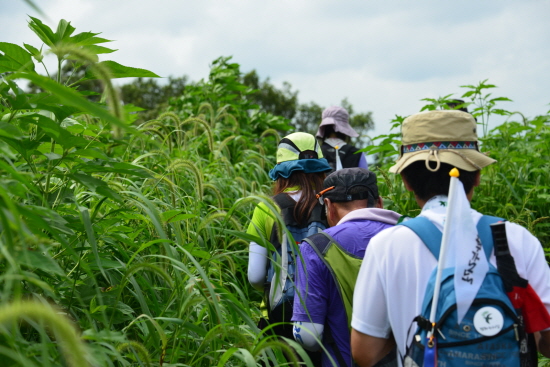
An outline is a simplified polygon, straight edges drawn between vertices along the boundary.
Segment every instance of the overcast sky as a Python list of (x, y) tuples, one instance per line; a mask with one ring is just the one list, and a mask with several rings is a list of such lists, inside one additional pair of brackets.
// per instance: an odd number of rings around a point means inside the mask
[(550, 0), (466, 0), (462, 1), (418, 0), (385, 1), (347, 0), (239, 0), (34, 0), (49, 17), (44, 20), (22, 0), (0, 0), (0, 42), (27, 43), (39, 48), (41, 43), (27, 26), (27, 15), (37, 16), (54, 29), (61, 18), (71, 21), (77, 33), (85, 31), (102, 32), (102, 37), (116, 41), (106, 45), (119, 51), (101, 56), (102, 60), (112, 59), (124, 65), (148, 69), (163, 77), (188, 75), (192, 81), (207, 78), (210, 63), (220, 56), (232, 56), (244, 72), (256, 69), (262, 79), (269, 77), (277, 87), (287, 80), (298, 93), (301, 103), (313, 101), (323, 106), (338, 105), (346, 96), (358, 112), (372, 111), (376, 126), (374, 134), (388, 134), (389, 122), (396, 114), (404, 116), (417, 112), (424, 104), (421, 98), (434, 98), (453, 93), (458, 96), (464, 92), (460, 85), (475, 84), (485, 79), (499, 87), (492, 94), (511, 98), (514, 102), (502, 104), (503, 108), (519, 111), (530, 117), (546, 113), (550, 108)]

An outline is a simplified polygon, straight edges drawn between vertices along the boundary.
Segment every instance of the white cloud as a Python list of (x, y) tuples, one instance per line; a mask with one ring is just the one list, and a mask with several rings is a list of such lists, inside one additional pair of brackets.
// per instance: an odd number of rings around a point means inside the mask
[[(47, 23), (53, 28), (61, 17), (71, 21), (78, 31), (102, 32), (103, 37), (115, 40), (109, 47), (120, 49), (115, 53), (103, 56), (126, 65), (149, 69), (162, 76), (188, 75), (193, 81), (208, 77), (208, 65), (217, 57), (232, 55), (243, 71), (254, 69), (277, 84), (287, 81), (298, 91), (301, 102), (314, 101), (322, 105), (337, 104), (346, 96), (358, 111), (372, 111), (377, 125), (376, 134), (386, 133), (389, 122), (395, 114), (406, 115), (416, 112), (424, 103), (419, 99), (455, 93), (458, 97), (463, 91), (459, 85), (477, 83), (485, 78), (500, 87), (492, 93), (512, 98), (514, 102), (504, 106), (531, 116), (547, 112), (550, 99), (550, 49), (546, 46), (550, 35), (550, 26), (546, 18), (550, 11), (550, 2), (536, 0), (499, 0), (451, 2), (432, 0), (395, 0), (391, 2), (307, 0), (269, 0), (261, 2), (250, 0), (184, 0), (129, 1), (93, 0), (70, 1), (53, 0), (40, 4), (52, 21)], [(9, 1), (0, 15), (4, 31), (1, 41), (21, 44), (25, 42), (38, 46), (38, 40), (27, 27), (27, 14), (35, 13), (20, 1)]]

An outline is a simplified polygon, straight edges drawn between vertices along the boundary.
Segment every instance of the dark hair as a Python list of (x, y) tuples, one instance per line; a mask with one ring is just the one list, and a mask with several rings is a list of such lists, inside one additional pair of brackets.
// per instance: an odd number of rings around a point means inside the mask
[[(440, 167), (437, 171), (433, 172), (427, 169), (425, 165), (425, 161), (416, 161), (407, 166), (401, 173), (407, 181), (418, 198), (425, 201), (437, 195), (448, 195), (450, 183), (450, 178), (449, 173), (454, 166), (446, 163), (441, 163)], [(466, 195), (471, 191), (474, 185), (478, 171), (466, 171), (459, 168), (459, 179), (463, 184)]]
[(335, 131), (333, 125), (327, 125), (325, 126), (324, 127), (324, 135), (322, 139), (324, 140), (330, 137), (330, 135), (334, 133), (337, 137), (338, 138), (349, 143), (350, 137), (342, 133), (338, 132)]
[(446, 104), (447, 107), (454, 110), (457, 110), (469, 113), (467, 106), (463, 105), (465, 104), (465, 101), (461, 99), (450, 99)]
[(294, 209), (294, 218), (299, 225), (307, 224), (307, 221), (318, 201), (316, 197), (317, 192), (321, 191), (326, 174), (324, 172), (312, 173), (306, 173), (302, 171), (295, 171), (288, 178), (280, 177), (275, 181), (274, 191), (274, 195), (284, 192), (285, 189), (296, 186), (300, 187), (301, 195)]

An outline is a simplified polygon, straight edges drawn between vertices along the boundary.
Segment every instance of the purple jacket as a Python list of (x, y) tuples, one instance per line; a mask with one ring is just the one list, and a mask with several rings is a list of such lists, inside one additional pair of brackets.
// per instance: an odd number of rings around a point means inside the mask
[[(325, 337), (328, 329), (348, 366), (351, 365), (350, 344), (350, 335), (346, 313), (343, 302), (339, 294), (337, 286), (328, 268), (307, 242), (302, 242), (299, 247), (304, 261), (297, 261), (296, 280), (296, 290), (304, 298), (308, 313), (301, 302), (299, 295), (295, 294), (292, 321), (310, 322), (324, 325), (323, 343), (336, 361), (332, 346), (325, 343)], [(371, 238), (379, 232), (396, 224), (400, 215), (392, 211), (374, 208), (365, 208), (348, 213), (336, 226), (329, 228), (324, 231), (330, 235), (348, 252), (359, 257), (364, 257), (366, 248)], [(327, 356), (323, 355), (322, 366), (332, 366)], [(305, 274), (304, 265), (308, 273), (307, 284)]]

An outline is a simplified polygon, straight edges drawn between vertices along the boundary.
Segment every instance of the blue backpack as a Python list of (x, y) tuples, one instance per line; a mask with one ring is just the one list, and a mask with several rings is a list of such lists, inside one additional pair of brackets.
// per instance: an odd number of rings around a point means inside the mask
[[(442, 275), (434, 335), (437, 340), (437, 365), (442, 367), (463, 366), (520, 366), (520, 340), (524, 339), (525, 334), (521, 322), (505, 292), (502, 280), (496, 268), (489, 263), (489, 270), (472, 304), (460, 324), (457, 324), (456, 303), (454, 287), (454, 268), (445, 269)], [(422, 313), (413, 320), (418, 326), (411, 345), (407, 349), (404, 366), (423, 366), (424, 354), (428, 331), (432, 329), (429, 319), (437, 269), (436, 268), (429, 279), (422, 307)], [(418, 217), (400, 224), (413, 230), (422, 240), (438, 260), (442, 235), (441, 231), (425, 217)], [(477, 226), (478, 235), (488, 260), (493, 248), (493, 240), (489, 225), (503, 219), (483, 215)]]
[(296, 203), (288, 194), (282, 193), (272, 197), (281, 210), (281, 215), (286, 227), (293, 237), (293, 241), (288, 240), (286, 231), (283, 231), (283, 236), (281, 241), (278, 237), (278, 231), (276, 225), (273, 226), (270, 242), (276, 248), (270, 255), (267, 267), (267, 273), (265, 290), (268, 307), (269, 319), (271, 323), (280, 322), (290, 322), (291, 320), (295, 289), (295, 283), (296, 261), (300, 261), (300, 257), (298, 253), (298, 246), (306, 237), (321, 232), (328, 227), (324, 213), (323, 208), (319, 203), (315, 206), (310, 217), (305, 225), (300, 226), (294, 219), (294, 208)]

